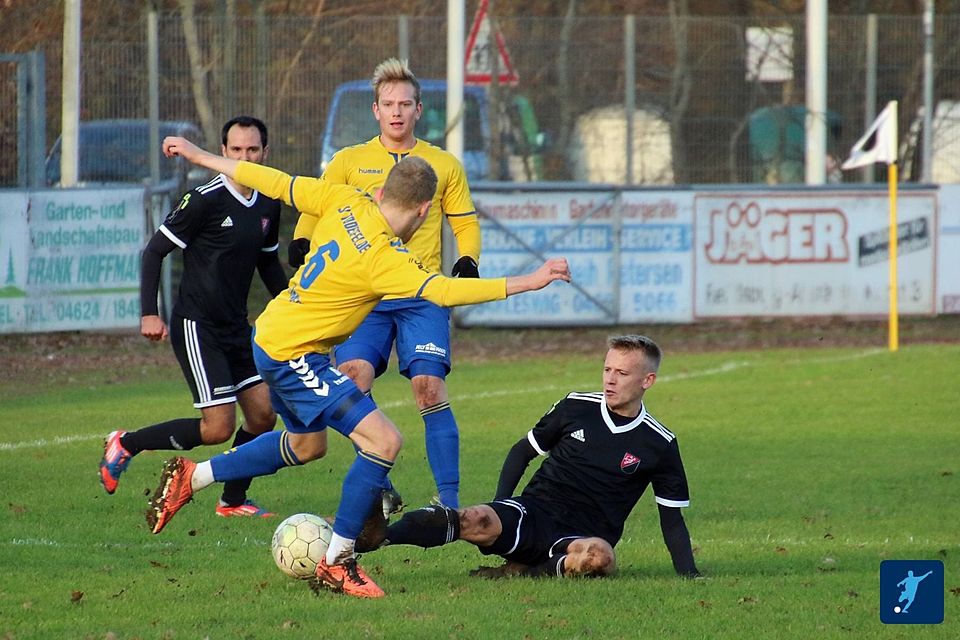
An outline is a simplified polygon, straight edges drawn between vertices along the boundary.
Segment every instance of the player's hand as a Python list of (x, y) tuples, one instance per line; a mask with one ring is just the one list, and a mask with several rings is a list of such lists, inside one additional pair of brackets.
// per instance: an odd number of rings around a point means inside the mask
[(288, 262), (290, 267), (297, 269), (305, 263), (305, 256), (310, 252), (310, 240), (307, 238), (295, 238), (288, 244)]
[(568, 263), (565, 258), (554, 258), (546, 260), (537, 271), (532, 274), (537, 282), (541, 284), (534, 289), (539, 289), (556, 280), (561, 280), (569, 282), (571, 278)]
[(566, 258), (555, 258), (548, 260), (535, 272), (521, 276), (511, 276), (506, 279), (506, 292), (508, 296), (524, 292), (542, 289), (555, 280), (561, 280), (569, 282), (571, 278)]
[(141, 318), (141, 335), (152, 341), (161, 341), (167, 338), (168, 334), (168, 328), (162, 319), (157, 315), (148, 315)]
[(456, 278), (479, 278), (478, 264), (471, 256), (465, 255), (459, 258), (452, 268), (451, 275)]
[(162, 145), (163, 152), (166, 157), (172, 157), (179, 156), (192, 163), (193, 163), (200, 153), (206, 153), (188, 140), (182, 137), (176, 136), (169, 136), (164, 138)]

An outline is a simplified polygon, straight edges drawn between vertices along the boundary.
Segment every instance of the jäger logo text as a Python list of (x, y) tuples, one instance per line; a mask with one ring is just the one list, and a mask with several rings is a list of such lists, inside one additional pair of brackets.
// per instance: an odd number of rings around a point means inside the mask
[(757, 203), (752, 202), (744, 206), (733, 202), (725, 210), (710, 211), (710, 229), (705, 251), (707, 259), (712, 263), (735, 264), (740, 262), (781, 264), (786, 263), (840, 263), (848, 261), (847, 222), (842, 212), (836, 209), (770, 209), (763, 211)]

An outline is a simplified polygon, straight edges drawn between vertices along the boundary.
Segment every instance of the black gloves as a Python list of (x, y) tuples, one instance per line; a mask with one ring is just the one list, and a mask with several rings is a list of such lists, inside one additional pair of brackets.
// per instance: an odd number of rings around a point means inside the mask
[(465, 255), (460, 257), (454, 265), (452, 269), (451, 275), (456, 278), (479, 278), (478, 264), (473, 258), (467, 255)]
[(310, 252), (310, 240), (307, 238), (297, 238), (290, 241), (288, 248), (288, 263), (292, 268), (296, 269), (303, 265), (305, 260), (305, 256)]

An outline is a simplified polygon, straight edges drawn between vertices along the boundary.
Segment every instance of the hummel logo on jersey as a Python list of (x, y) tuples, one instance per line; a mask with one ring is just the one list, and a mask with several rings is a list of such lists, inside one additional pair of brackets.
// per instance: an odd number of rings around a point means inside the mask
[(377, 169), (359, 168), (358, 171), (361, 174), (370, 174), (381, 175), (384, 171), (381, 169)]
[(223, 221), (220, 226), (223, 227), (230, 227), (234, 226), (234, 224), (231, 217), (227, 216)]
[(438, 346), (431, 342), (424, 344), (417, 344), (415, 347), (415, 353), (419, 353), (435, 355), (442, 357), (446, 357), (446, 350)]
[(623, 472), (627, 474), (633, 474), (637, 469), (641, 461), (640, 458), (628, 452), (626, 452), (620, 464), (620, 467)]
[(322, 397), (327, 397), (329, 393), (329, 386), (327, 382), (320, 380), (313, 370), (310, 368), (310, 364), (305, 360), (305, 356), (301, 356), (298, 360), (288, 360), (289, 367), (295, 371), (303, 384), (308, 388), (312, 389), (315, 394)]
[(585, 442), (585, 438), (583, 429), (578, 429), (571, 434), (571, 437), (581, 442)]

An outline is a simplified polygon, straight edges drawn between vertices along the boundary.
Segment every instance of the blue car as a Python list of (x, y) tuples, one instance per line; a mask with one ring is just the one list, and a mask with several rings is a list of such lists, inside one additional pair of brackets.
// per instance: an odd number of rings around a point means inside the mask
[[(159, 155), (161, 184), (170, 185), (172, 190), (184, 191), (204, 181), (208, 175), (207, 171), (193, 167), (181, 158), (165, 158), (160, 148), (150, 150), (149, 121), (145, 119), (106, 119), (79, 122), (79, 154), (78, 181), (80, 185), (143, 184), (150, 179), (150, 153)], [(181, 121), (160, 121), (159, 126), (160, 140), (169, 135), (183, 136), (202, 146), (204, 140), (199, 128), (193, 123)], [(61, 141), (59, 137), (49, 152), (45, 165), (46, 183), (50, 186), (60, 186)]]

